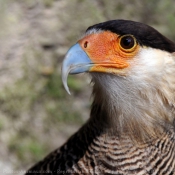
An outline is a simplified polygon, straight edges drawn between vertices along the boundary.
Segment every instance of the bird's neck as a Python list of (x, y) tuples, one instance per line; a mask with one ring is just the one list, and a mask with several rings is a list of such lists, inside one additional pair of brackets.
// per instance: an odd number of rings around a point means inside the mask
[[(127, 134), (133, 139), (144, 140), (148, 140), (149, 138), (153, 138), (161, 136), (163, 132), (173, 131), (174, 127), (174, 118), (175, 114), (174, 110), (174, 106), (168, 99), (168, 98), (161, 89), (151, 88), (148, 90), (140, 87), (136, 87), (131, 84), (128, 80), (121, 77), (117, 77), (121, 80), (116, 81), (116, 80), (113, 76), (109, 75), (100, 76), (98, 73), (95, 77), (93, 90), (94, 100), (92, 105), (91, 114), (91, 120), (93, 120), (97, 123), (96, 126), (100, 129), (112, 135), (120, 137)], [(105, 83), (106, 78), (109, 82)], [(160, 88), (160, 85), (156, 86)]]

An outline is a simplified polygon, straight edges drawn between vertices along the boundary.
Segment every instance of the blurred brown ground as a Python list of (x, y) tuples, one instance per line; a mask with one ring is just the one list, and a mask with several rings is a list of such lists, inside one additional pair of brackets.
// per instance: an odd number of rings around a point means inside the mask
[(154, 27), (170, 39), (175, 41), (175, 1), (171, 0), (167, 1), (163, 0), (132, 0), (134, 1), (126, 0), (96, 0), (19, 0), (0, 0), (0, 103), (0, 174), (23, 174), (23, 171), (58, 147), (84, 123), (88, 118), (90, 105), (91, 101), (90, 96), (91, 86), (87, 84), (91, 81), (87, 75), (70, 76), (68, 81), (72, 95), (70, 96), (66, 93), (62, 85), (60, 75), (61, 63), (68, 48), (77, 41), (77, 39), (81, 36), (88, 26), (111, 19), (128, 19), (146, 23)]

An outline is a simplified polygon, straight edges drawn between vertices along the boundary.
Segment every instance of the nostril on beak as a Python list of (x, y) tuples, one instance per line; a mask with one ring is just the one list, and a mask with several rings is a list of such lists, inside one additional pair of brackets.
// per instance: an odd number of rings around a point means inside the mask
[(87, 48), (88, 44), (88, 41), (85, 41), (84, 44), (84, 48)]

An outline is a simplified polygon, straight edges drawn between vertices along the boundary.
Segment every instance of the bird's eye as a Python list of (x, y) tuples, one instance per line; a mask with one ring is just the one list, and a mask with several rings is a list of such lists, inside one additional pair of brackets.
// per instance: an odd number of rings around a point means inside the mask
[(123, 36), (122, 38), (121, 36), (120, 43), (120, 44), (122, 48), (128, 50), (126, 49), (130, 49), (134, 47), (135, 45), (135, 39), (131, 36)]

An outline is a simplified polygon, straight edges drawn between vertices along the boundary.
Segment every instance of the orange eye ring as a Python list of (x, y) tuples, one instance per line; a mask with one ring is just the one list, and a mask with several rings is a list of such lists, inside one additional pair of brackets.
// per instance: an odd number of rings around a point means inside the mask
[(120, 37), (119, 38), (119, 46), (122, 51), (129, 53), (133, 52), (136, 48), (137, 44), (135, 37), (134, 37), (131, 35), (124, 35)]

